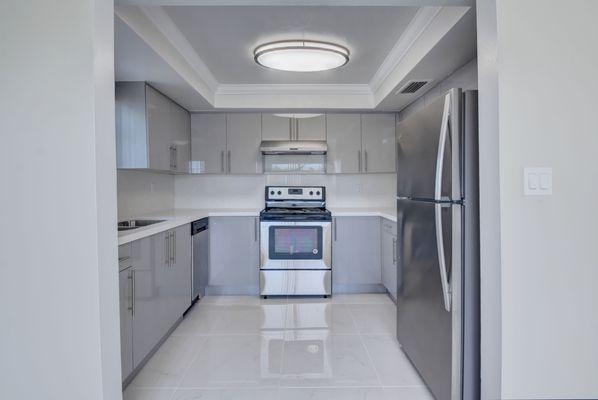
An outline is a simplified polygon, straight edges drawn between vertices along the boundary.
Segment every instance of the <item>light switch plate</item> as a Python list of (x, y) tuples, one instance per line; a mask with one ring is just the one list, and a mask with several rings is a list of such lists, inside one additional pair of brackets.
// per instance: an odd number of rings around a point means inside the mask
[(548, 167), (526, 167), (524, 170), (524, 195), (528, 196), (547, 195), (552, 195), (552, 168)]

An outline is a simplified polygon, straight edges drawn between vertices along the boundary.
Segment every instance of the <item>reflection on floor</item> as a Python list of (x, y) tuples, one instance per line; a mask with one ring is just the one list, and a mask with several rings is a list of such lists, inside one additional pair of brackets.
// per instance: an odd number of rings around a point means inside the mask
[(432, 400), (431, 396), (401, 350), (395, 338), (395, 306), (386, 295), (336, 295), (331, 299), (297, 298), (267, 299), (245, 296), (208, 296), (201, 300), (190, 312), (172, 335), (145, 366), (125, 391), (124, 400), (304, 400)]

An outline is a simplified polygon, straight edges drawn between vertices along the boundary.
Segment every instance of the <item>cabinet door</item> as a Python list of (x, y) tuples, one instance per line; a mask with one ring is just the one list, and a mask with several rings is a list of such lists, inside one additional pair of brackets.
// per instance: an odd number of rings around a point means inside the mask
[(192, 252), (191, 245), (191, 226), (188, 224), (177, 227), (173, 232), (173, 262), (170, 268), (169, 292), (171, 319), (173, 324), (179, 319), (191, 304), (191, 256)]
[(326, 115), (320, 115), (320, 116), (308, 118), (298, 118), (298, 140), (327, 140), (326, 129)]
[(384, 172), (396, 172), (395, 159), (396, 148), (395, 135), (395, 114), (362, 114), (362, 141), (363, 163), (363, 172), (369, 173)]
[(171, 101), (160, 93), (151, 87), (146, 85), (146, 102), (147, 124), (149, 147), (149, 169), (167, 171), (171, 170), (171, 152), (170, 152), (172, 133), (171, 114)]
[(396, 301), (397, 291), (397, 268), (396, 245), (396, 224), (382, 218), (381, 230), (382, 250), (382, 280), (385, 287), (388, 291), (393, 299)]
[(260, 145), (262, 129), (261, 114), (227, 114), (227, 170), (229, 173), (240, 174), (262, 173), (262, 160), (260, 150)]
[(133, 370), (133, 348), (132, 343), (133, 339), (132, 334), (132, 306), (133, 302), (132, 293), (132, 267), (119, 272), (119, 289), (120, 311), (120, 327), (121, 349), (121, 368), (123, 381), (128, 377)]
[(158, 237), (164, 239), (163, 233), (132, 242), (132, 267), (134, 286), (133, 295), (134, 299), (133, 320), (133, 368), (137, 367), (160, 340), (163, 335), (161, 325), (161, 318), (163, 307), (160, 295), (160, 277), (157, 273), (157, 263), (164, 264), (163, 242), (160, 246)]
[(257, 217), (210, 217), (210, 260), (208, 294), (250, 294), (254, 295), (259, 293), (259, 222)]
[(361, 148), (362, 144), (361, 133), (361, 116), (358, 114), (329, 114), (327, 117), (327, 141), (328, 145), (327, 160), (327, 173), (359, 173), (361, 165)]
[(226, 114), (192, 114), (191, 119), (191, 173), (225, 173), (226, 132)]
[(380, 217), (335, 217), (333, 231), (333, 292), (337, 293), (348, 292), (368, 292), (380, 288), (381, 282), (380, 235)]
[(173, 126), (175, 131), (175, 135), (172, 142), (172, 146), (176, 149), (175, 151), (174, 170), (177, 172), (189, 172), (189, 166), (191, 147), (190, 116), (188, 112), (173, 102), (171, 102), (172, 118)]
[(291, 128), (290, 130), (291, 119), (286, 117), (279, 117), (272, 114), (262, 114), (262, 140), (291, 140)]

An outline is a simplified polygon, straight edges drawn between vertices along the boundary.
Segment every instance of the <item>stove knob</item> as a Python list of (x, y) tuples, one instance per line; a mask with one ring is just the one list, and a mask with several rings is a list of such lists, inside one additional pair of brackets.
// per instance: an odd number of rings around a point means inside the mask
[(314, 194), (313, 191), (310, 191), (309, 194), (312, 195)]
[(277, 194), (280, 195), (283, 193), (280, 191), (278, 191)]
[(320, 191), (318, 191), (315, 193), (319, 196), (320, 195)]
[(270, 195), (274, 195), (276, 193), (274, 191), (270, 191)]

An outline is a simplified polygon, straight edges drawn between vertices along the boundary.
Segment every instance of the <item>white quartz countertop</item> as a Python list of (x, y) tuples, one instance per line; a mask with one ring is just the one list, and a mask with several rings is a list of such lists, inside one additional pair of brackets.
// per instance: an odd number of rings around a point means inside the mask
[[(167, 210), (124, 218), (119, 220), (136, 219), (150, 219), (165, 220), (162, 222), (128, 231), (118, 232), (118, 244), (121, 245), (153, 235), (194, 221), (206, 217), (229, 216), (246, 216), (255, 217), (259, 216), (260, 209), (234, 209), (177, 209)], [(389, 208), (363, 208), (333, 207), (329, 209), (333, 216), (378, 216), (396, 222), (396, 210)]]
[(127, 231), (122, 231), (118, 232), (118, 244), (121, 245), (159, 233), (194, 221), (206, 217), (229, 216), (244, 216), (257, 217), (261, 209), (174, 209), (168, 210), (119, 219), (121, 220), (134, 219), (150, 219), (165, 220), (162, 222)]
[(380, 207), (367, 207), (363, 208), (357, 207), (354, 208), (350, 207), (329, 207), (328, 209), (330, 210), (333, 216), (341, 217), (346, 216), (376, 216), (384, 218), (394, 222), (397, 220), (396, 215), (396, 209)]

